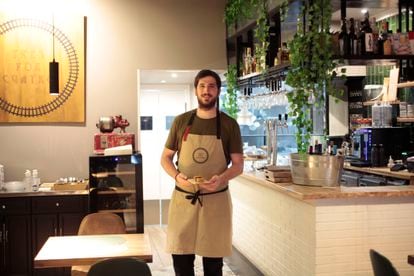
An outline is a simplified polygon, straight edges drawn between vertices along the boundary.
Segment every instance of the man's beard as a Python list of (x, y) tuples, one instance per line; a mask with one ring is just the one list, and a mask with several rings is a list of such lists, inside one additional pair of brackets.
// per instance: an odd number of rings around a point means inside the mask
[(212, 98), (210, 102), (206, 103), (204, 103), (200, 97), (197, 97), (199, 108), (206, 110), (209, 110), (215, 107), (216, 106), (217, 98)]

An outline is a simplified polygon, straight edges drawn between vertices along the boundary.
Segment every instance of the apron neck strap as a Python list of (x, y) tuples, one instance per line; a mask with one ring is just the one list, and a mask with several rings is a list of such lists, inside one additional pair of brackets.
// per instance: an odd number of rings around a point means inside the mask
[[(196, 115), (196, 111), (198, 110), (194, 110), (191, 115), (183, 135), (183, 141), (186, 141)], [(221, 137), (221, 127), (220, 112), (217, 108), (216, 110), (216, 135), (217, 139), (220, 139)]]
[(221, 127), (220, 112), (218, 108), (216, 110), (216, 135), (217, 139), (220, 139), (221, 137)]

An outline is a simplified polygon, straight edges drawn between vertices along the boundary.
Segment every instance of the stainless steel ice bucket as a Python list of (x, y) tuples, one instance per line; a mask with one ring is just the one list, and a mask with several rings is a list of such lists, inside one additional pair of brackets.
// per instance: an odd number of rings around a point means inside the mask
[(319, 186), (328, 186), (330, 187), (339, 186), (343, 167), (344, 160), (344, 156), (317, 155), (313, 155), (292, 153), (290, 156), (290, 164), (293, 183), (302, 185)]

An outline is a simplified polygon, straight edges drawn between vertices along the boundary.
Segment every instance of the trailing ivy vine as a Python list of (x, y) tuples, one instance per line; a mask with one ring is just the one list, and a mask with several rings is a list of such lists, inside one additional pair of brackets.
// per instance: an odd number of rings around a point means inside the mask
[[(308, 149), (313, 128), (312, 116), (311, 111), (315, 108), (320, 111), (325, 109), (325, 103), (327, 95), (340, 92), (333, 87), (332, 81), (336, 74), (333, 70), (337, 65), (333, 60), (332, 42), (329, 30), (332, 12), (331, 7), (331, 2), (328, 0), (309, 0), (304, 2), (298, 22), (298, 27), (297, 32), (289, 43), (291, 67), (287, 74), (286, 83), (294, 88), (293, 92), (287, 94), (293, 125), (297, 128), (296, 139), (299, 153), (306, 153)], [(306, 18), (306, 26), (303, 25), (302, 18)]]
[(267, 0), (262, 0), (258, 7), (258, 17), (256, 21), (256, 27), (254, 33), (257, 40), (255, 44), (255, 53), (258, 71), (261, 72), (265, 72), (267, 68), (266, 67), (266, 54), (268, 49), (269, 43), (268, 39), (269, 37), (269, 26), (267, 16)]
[(223, 102), (223, 106), (227, 113), (232, 117), (236, 119), (238, 110), (237, 103), (237, 69), (236, 65), (229, 65), (228, 70), (226, 74), (227, 88), (227, 92), (224, 97)]

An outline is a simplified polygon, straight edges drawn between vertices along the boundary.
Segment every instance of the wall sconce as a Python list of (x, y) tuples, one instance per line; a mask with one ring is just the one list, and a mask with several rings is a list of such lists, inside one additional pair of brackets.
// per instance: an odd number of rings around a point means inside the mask
[(51, 95), (58, 95), (59, 93), (59, 63), (55, 61), (55, 36), (54, 19), (54, 15), (52, 21), (53, 29), (52, 33), (53, 37), (53, 61), (49, 63), (49, 91)]

